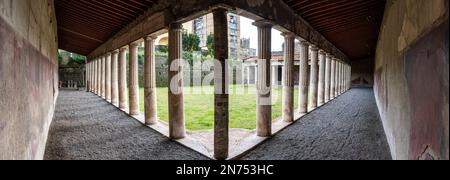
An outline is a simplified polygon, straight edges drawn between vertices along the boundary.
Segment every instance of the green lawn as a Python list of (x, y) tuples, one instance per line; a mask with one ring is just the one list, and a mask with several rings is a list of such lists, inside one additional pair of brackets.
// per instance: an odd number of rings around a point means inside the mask
[[(186, 125), (188, 130), (202, 130), (213, 129), (214, 123), (214, 94), (213, 96), (214, 86), (209, 87), (185, 87), (184, 92), (185, 111)], [(256, 93), (250, 93), (256, 91), (255, 87), (250, 87), (246, 88), (242, 86), (230, 86), (230, 128), (256, 129)], [(162, 120), (168, 122), (168, 88), (158, 88), (157, 95), (158, 117)], [(273, 88), (273, 98), (275, 104), (272, 109), (273, 119), (280, 117), (282, 114), (282, 88)], [(144, 111), (144, 91), (142, 87), (140, 90), (140, 108), (143, 113)], [(298, 108), (298, 92), (296, 88), (295, 93), (295, 108)], [(233, 91), (244, 92), (246, 93), (232, 93)], [(206, 92), (204, 93), (192, 93), (193, 91), (198, 92)]]

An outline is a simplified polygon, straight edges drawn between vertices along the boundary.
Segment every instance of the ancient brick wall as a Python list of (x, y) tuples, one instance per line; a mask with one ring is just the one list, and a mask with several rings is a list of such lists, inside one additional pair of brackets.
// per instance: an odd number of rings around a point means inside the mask
[(448, 33), (448, 0), (390, 0), (387, 4), (376, 53), (374, 80), (374, 90), (378, 106), (391, 150), (394, 159), (449, 159), (449, 144), (448, 84), (449, 80)]
[(56, 20), (54, 10), (53, 0), (0, 0), (0, 120), (0, 159), (42, 159), (43, 157), (49, 126), (51, 122), (56, 98), (58, 91), (57, 87), (58, 77), (57, 50), (57, 41)]

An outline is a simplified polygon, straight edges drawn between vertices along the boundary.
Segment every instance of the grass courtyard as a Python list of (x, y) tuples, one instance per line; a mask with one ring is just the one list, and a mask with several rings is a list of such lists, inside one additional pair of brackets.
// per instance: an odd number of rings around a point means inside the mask
[[(202, 130), (213, 129), (214, 125), (214, 86), (208, 86), (206, 87), (185, 87), (184, 92), (185, 114), (186, 124), (187, 130)], [(230, 103), (229, 107), (230, 113), (230, 128), (256, 129), (256, 87), (246, 87), (238, 85), (234, 86), (230, 86)], [(168, 121), (168, 88), (157, 88), (157, 103), (158, 117), (163, 121)], [(282, 115), (282, 88), (274, 87), (272, 93), (274, 103), (272, 111), (273, 120), (279, 117)], [(143, 113), (144, 111), (144, 89), (140, 87), (140, 108)], [(296, 88), (295, 91), (294, 104), (296, 109), (298, 106), (298, 91)]]

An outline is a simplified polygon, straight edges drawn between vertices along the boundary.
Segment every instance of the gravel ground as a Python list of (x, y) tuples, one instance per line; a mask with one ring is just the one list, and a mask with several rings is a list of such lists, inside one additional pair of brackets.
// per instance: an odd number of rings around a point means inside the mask
[[(198, 160), (209, 159), (172, 141), (153, 130), (144, 126), (95, 95), (79, 91), (61, 91), (58, 100), (53, 122), (50, 129), (45, 156), (46, 160), (69, 160), (73, 159), (80, 160), (90, 159), (113, 160), (120, 159), (179, 160)], [(356, 160), (363, 159), (368, 160), (391, 159), (387, 142), (379, 116), (372, 89), (364, 89), (352, 89), (340, 97), (306, 116), (302, 119), (273, 137), (242, 158), (248, 160), (336, 160), (345, 159)]]
[(52, 125), (51, 125), (44, 159), (51, 160), (119, 160), (123, 159), (132, 160), (203, 160), (208, 158), (198, 153), (171, 141), (167, 138), (153, 130), (144, 126), (106, 102), (94, 94), (80, 91), (60, 91)]
[(328, 104), (309, 114), (302, 119), (278, 134), (243, 157), (243, 159), (252, 160), (380, 160), (391, 159), (389, 148), (378, 112), (372, 89), (353, 89), (344, 94)]

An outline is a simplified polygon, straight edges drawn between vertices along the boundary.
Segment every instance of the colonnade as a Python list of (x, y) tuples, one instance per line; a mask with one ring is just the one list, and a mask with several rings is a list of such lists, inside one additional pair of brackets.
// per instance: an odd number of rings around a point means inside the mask
[[(294, 74), (295, 34), (286, 31), (283, 35), (285, 39), (285, 55), (283, 78), (282, 116), (284, 121), (293, 123), (295, 112), (306, 113), (328, 102), (343, 93), (350, 88), (350, 81), (351, 67), (344, 62), (336, 58), (331, 54), (319, 49), (317, 45), (313, 45), (305, 40), (300, 40), (300, 67), (299, 74)], [(91, 59), (87, 62), (87, 91), (94, 93), (122, 109), (128, 108), (129, 115), (140, 115), (139, 106), (138, 63), (138, 46), (142, 41), (132, 42), (127, 46), (112, 51)], [(215, 58), (221, 63), (216, 63), (214, 75), (215, 88), (214, 145), (214, 155), (216, 159), (227, 159), (229, 152), (229, 102), (227, 70), (228, 48), (228, 33), (227, 8), (217, 8), (213, 10), (214, 20), (214, 38), (215, 44), (214, 48)], [(169, 107), (169, 135), (171, 139), (181, 139), (186, 137), (183, 91), (183, 64), (180, 60), (182, 56), (182, 24), (173, 22), (169, 27), (169, 71), (168, 75), (169, 83), (168, 101)], [(258, 29), (258, 44), (257, 91), (257, 135), (261, 137), (268, 137), (272, 135), (272, 104), (271, 99), (272, 95), (271, 70), (271, 36), (272, 22), (263, 20), (253, 23)], [(154, 42), (156, 37), (150, 35), (143, 37), (145, 53), (144, 72), (144, 88), (145, 124), (154, 125), (157, 121), (156, 95), (155, 48)], [(299, 76), (300, 81), (299, 88), (299, 109), (294, 111), (294, 76)], [(126, 51), (129, 51), (129, 74), (126, 73), (127, 67)], [(312, 68), (307, 69), (310, 63)]]

